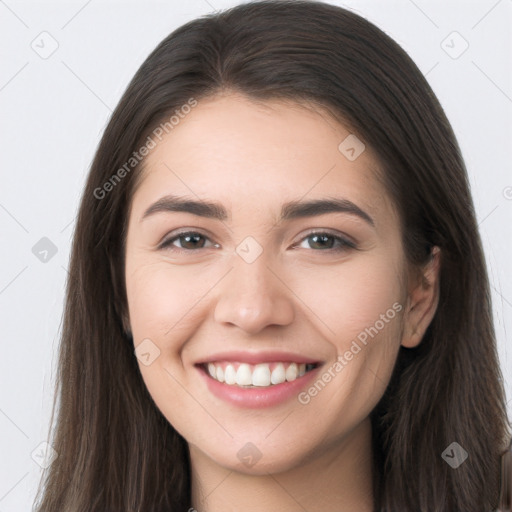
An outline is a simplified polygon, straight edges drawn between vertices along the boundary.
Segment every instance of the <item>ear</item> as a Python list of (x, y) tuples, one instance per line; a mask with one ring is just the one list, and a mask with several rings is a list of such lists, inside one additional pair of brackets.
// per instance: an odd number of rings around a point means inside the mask
[(436, 246), (432, 248), (431, 258), (423, 268), (419, 272), (415, 273), (414, 277), (409, 279), (409, 285), (407, 306), (404, 318), (404, 327), (401, 345), (408, 348), (414, 348), (420, 343), (435, 314), (439, 300), (439, 286), (440, 264), (441, 256), (439, 247)]

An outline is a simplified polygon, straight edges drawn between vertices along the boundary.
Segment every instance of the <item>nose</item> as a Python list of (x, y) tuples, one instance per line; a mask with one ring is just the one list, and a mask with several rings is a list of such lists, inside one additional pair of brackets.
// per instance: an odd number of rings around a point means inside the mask
[(266, 259), (261, 256), (255, 261), (248, 263), (238, 256), (234, 256), (233, 268), (221, 282), (218, 291), (218, 299), (216, 304), (214, 317), (217, 322), (227, 325), (233, 325), (251, 334), (257, 334), (267, 326), (283, 326), (288, 325), (294, 320), (293, 293), (286, 285), (285, 279), (279, 273), (269, 267)]

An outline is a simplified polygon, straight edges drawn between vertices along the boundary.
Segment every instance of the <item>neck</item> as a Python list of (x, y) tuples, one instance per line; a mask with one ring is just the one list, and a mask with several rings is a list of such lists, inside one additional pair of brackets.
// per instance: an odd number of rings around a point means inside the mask
[(191, 489), (192, 507), (198, 512), (233, 512), (241, 510), (245, 512), (255, 512), (265, 510), (278, 510), (282, 512), (295, 512), (300, 509), (315, 512), (335, 510), (339, 512), (373, 512), (371, 424), (368, 418), (342, 439), (305, 458), (302, 462), (287, 470), (276, 474), (253, 475), (220, 466), (195, 447), (189, 446), (192, 469)]

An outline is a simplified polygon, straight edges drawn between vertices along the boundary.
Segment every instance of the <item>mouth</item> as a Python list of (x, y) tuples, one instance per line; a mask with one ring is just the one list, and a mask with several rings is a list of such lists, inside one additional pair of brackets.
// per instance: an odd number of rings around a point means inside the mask
[(281, 352), (267, 353), (230, 352), (216, 355), (194, 364), (207, 389), (214, 397), (237, 407), (248, 408), (265, 408), (287, 403), (298, 396), (310, 383), (314, 379), (323, 363), (300, 355)]
[(229, 385), (244, 388), (267, 388), (282, 384), (286, 382), (292, 382), (302, 377), (316, 368), (319, 363), (281, 362), (279, 361), (254, 364), (250, 364), (242, 362), (215, 361), (200, 365), (205, 373), (211, 377), (215, 381)]

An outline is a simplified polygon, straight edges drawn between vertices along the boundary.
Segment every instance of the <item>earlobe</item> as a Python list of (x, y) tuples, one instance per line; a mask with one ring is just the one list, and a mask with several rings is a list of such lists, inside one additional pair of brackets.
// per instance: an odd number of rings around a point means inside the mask
[(439, 300), (439, 293), (440, 285), (439, 281), (441, 261), (441, 253), (439, 247), (436, 246), (432, 248), (431, 257), (429, 261), (421, 270), (421, 272), (410, 285), (411, 287), (408, 292), (408, 304), (404, 319), (404, 327), (401, 345), (407, 348), (413, 348), (419, 345), (436, 312)]

